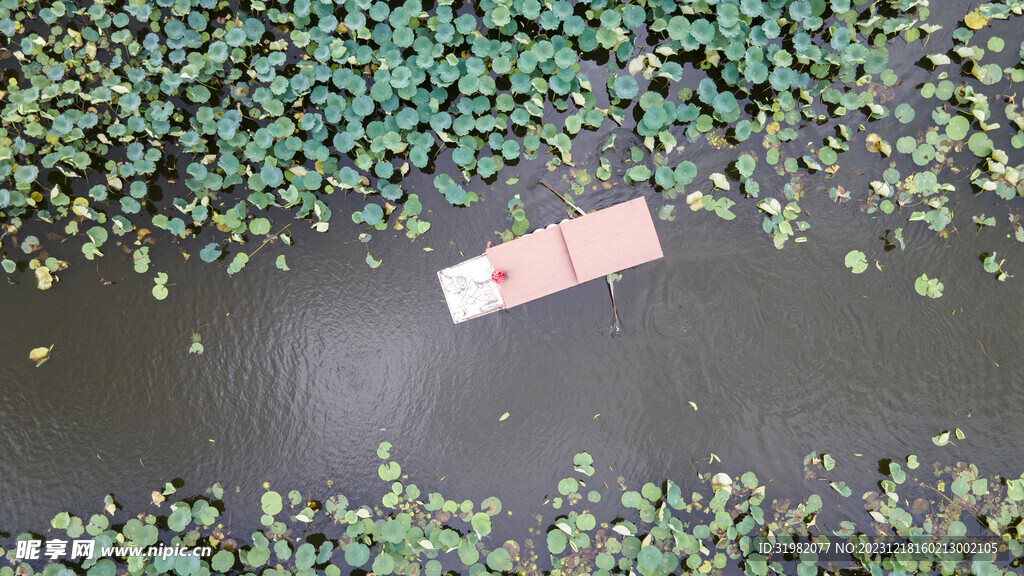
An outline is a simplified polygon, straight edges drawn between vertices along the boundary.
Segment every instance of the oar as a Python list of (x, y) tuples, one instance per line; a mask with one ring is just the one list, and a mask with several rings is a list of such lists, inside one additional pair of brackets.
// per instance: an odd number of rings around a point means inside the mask
[(541, 181), (539, 182), (546, 187), (552, 192), (558, 196), (563, 202), (577, 211), (580, 216), (585, 215), (585, 212), (583, 211), (571, 201), (555, 190), (545, 182)]
[[(615, 274), (610, 274), (605, 277), (609, 287), (613, 308), (615, 334), (621, 331), (615, 299), (614, 288), (614, 278)], [(543, 181), (539, 182), (560, 198), (564, 203), (572, 208), (582, 217), (586, 213), (564, 196), (555, 190), (549, 185)]]
[(614, 287), (614, 276), (617, 274), (610, 274), (606, 276), (606, 280), (609, 286), (610, 293), (613, 306), (614, 319), (615, 325), (614, 323), (615, 332), (613, 333), (617, 333), (621, 330), (619, 320), (617, 313), (617, 309), (615, 300)]

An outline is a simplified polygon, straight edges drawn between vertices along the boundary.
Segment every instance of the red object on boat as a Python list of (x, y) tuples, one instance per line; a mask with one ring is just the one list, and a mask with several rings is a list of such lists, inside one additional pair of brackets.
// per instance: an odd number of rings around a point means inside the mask
[(500, 270), (497, 270), (492, 273), (491, 277), (492, 281), (499, 284), (507, 278), (504, 272)]

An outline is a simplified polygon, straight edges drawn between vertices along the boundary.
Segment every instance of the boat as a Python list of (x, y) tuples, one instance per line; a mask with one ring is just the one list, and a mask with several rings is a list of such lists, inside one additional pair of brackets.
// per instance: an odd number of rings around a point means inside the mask
[(442, 270), (437, 273), (452, 319), (456, 324), (501, 310), (505, 310), (622, 270), (662, 258), (663, 253), (646, 200), (640, 197), (571, 219), (567, 219), (501, 244), (487, 247), (483, 254)]

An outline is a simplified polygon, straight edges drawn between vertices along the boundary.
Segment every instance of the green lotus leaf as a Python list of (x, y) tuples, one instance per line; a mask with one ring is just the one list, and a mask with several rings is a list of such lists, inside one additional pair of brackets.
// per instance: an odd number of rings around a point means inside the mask
[(396, 520), (388, 520), (381, 526), (381, 536), (384, 541), (396, 544), (403, 542), (405, 538), (405, 529), (403, 525)]
[(933, 110), (932, 115), (933, 120), (937, 126), (944, 126), (948, 124), (952, 117), (949, 113), (944, 110), (944, 107), (939, 106)]
[(344, 552), (345, 562), (352, 567), (357, 568), (364, 566), (369, 559), (370, 553), (370, 549), (365, 545), (359, 542), (352, 542), (345, 547)]
[(855, 274), (859, 274), (866, 270), (868, 265), (866, 257), (864, 253), (858, 250), (852, 250), (845, 256), (845, 265)]
[(290, 557), (291, 559), (292, 551), (290, 544), (285, 540), (280, 540), (275, 543), (273, 548), (275, 555), (279, 561), (287, 561)]
[(667, 189), (674, 187), (676, 183), (675, 176), (673, 170), (666, 166), (659, 166), (655, 172), (655, 181), (658, 186)]
[(935, 150), (932, 145), (925, 143), (918, 146), (913, 153), (912, 157), (915, 163), (919, 166), (925, 166), (932, 162), (935, 156)]
[(652, 483), (645, 483), (641, 489), (641, 495), (646, 499), (652, 502), (657, 502), (662, 497), (662, 493), (659, 487)]
[(695, 40), (701, 44), (709, 45), (715, 37), (716, 29), (712, 23), (703, 18), (700, 18), (692, 22), (689, 32)]
[(507, 160), (515, 160), (519, 158), (520, 154), (520, 145), (517, 141), (511, 140), (507, 140), (502, 143), (501, 150), (502, 156)]
[(870, 51), (864, 61), (864, 69), (867, 74), (876, 74), (880, 73), (885, 69), (889, 62), (889, 52), (884, 48), (880, 48), (875, 50)]
[(942, 296), (943, 284), (934, 278), (928, 278), (927, 274), (923, 274), (915, 280), (915, 289), (918, 294), (932, 298), (938, 298)]
[(283, 509), (283, 503), (281, 495), (275, 491), (266, 491), (261, 498), (261, 506), (264, 514), (271, 516), (278, 514)]
[(384, 214), (384, 210), (380, 205), (373, 203), (369, 203), (364, 206), (363, 210), (357, 213), (361, 215), (361, 222), (371, 226), (375, 226), (383, 220)]
[(829, 147), (822, 147), (818, 153), (818, 157), (821, 162), (827, 165), (834, 165), (838, 158), (837, 152), (833, 148)]
[(190, 28), (197, 31), (202, 31), (206, 29), (207, 25), (207, 20), (203, 13), (198, 11), (193, 11), (188, 14), (187, 21)]
[(690, 22), (685, 16), (676, 15), (671, 18), (668, 23), (668, 31), (671, 39), (677, 41), (681, 41), (685, 39), (689, 36), (691, 27)]
[(471, 517), (471, 525), (477, 534), (482, 537), (491, 533), (491, 519), (486, 513), (478, 512)]
[(905, 154), (911, 154), (916, 150), (918, 145), (913, 136), (901, 136), (896, 143), (896, 147), (899, 152)]
[(568, 540), (565, 533), (561, 530), (556, 528), (547, 533), (547, 542), (548, 550), (551, 554), (558, 555), (565, 551), (568, 543)]
[(273, 187), (279, 186), (283, 183), (284, 177), (283, 172), (276, 166), (268, 165), (264, 165), (261, 169), (259, 174), (262, 181), (266, 186)]
[(623, 75), (616, 77), (613, 87), (614, 97), (622, 99), (632, 99), (639, 93), (639, 87), (635, 79), (630, 76)]
[(911, 122), (915, 116), (914, 107), (906, 103), (901, 103), (896, 107), (895, 116), (899, 122), (905, 124)]
[(268, 219), (264, 218), (255, 218), (249, 222), (249, 229), (251, 233), (258, 235), (264, 235), (269, 233), (270, 229), (270, 223)]
[[(192, 517), (190, 508), (186, 505), (178, 505), (167, 519), (168, 528), (175, 532), (181, 532), (191, 523)], [(162, 287), (162, 285), (158, 285), (157, 287)]]
[(558, 50), (555, 54), (554, 58), (556, 65), (560, 68), (571, 68), (577, 61), (577, 54), (573, 49), (566, 47)]
[(970, 122), (966, 117), (957, 115), (951, 118), (945, 129), (946, 135), (952, 140), (963, 140), (966, 136), (970, 129)]
[(594, 515), (589, 513), (584, 513), (577, 516), (576, 522), (577, 526), (580, 530), (585, 531), (593, 530), (596, 526), (596, 519)]
[(503, 548), (497, 548), (489, 553), (486, 559), (487, 566), (492, 570), (498, 573), (509, 572), (514, 568), (508, 551)]
[(646, 13), (641, 6), (634, 4), (628, 4), (623, 8), (622, 18), (623, 24), (628, 28), (637, 28), (644, 25), (647, 17)]
[(235, 557), (232, 551), (226, 550), (219, 550), (213, 557), (211, 561), (211, 566), (214, 571), (225, 573), (232, 569), (235, 563)]
[(383, 481), (388, 482), (396, 480), (401, 476), (401, 466), (396, 462), (393, 461), (382, 464), (378, 467), (378, 474)]
[(558, 484), (558, 488), (559, 492), (563, 495), (568, 495), (577, 492), (579, 486), (578, 482), (573, 478), (569, 477), (561, 480)]
[(993, 153), (993, 142), (985, 133), (977, 132), (972, 134), (968, 141), (968, 148), (977, 156), (982, 157), (986, 157)]
[(24, 165), (14, 169), (14, 180), (19, 184), (30, 184), (36, 181), (39, 170), (36, 166), (28, 165)]
[(652, 174), (650, 169), (646, 166), (641, 164), (629, 168), (626, 173), (630, 180), (636, 182), (649, 180)]
[(478, 162), (477, 171), (480, 176), (484, 178), (490, 178), (498, 171), (499, 167), (495, 157), (493, 156), (481, 158)]
[(760, 16), (764, 14), (764, 8), (761, 0), (740, 0), (740, 10), (743, 15), (753, 18)]
[(271, 552), (268, 546), (264, 545), (262, 546), (255, 546), (250, 550), (248, 552), (245, 557), (246, 563), (255, 568), (263, 566), (270, 559)]
[(460, 542), (458, 546), (458, 555), (463, 564), (468, 565), (473, 565), (477, 563), (479, 559), (479, 550), (467, 540), (463, 539)]
[(661, 551), (653, 545), (648, 545), (641, 548), (637, 556), (638, 565), (641, 570), (645, 572), (651, 572), (661, 565), (663, 556)]
[(753, 173), (756, 167), (756, 158), (750, 154), (742, 154), (736, 162), (738, 172), (744, 177), (749, 178)]
[(678, 164), (674, 170), (676, 183), (682, 185), (687, 185), (693, 182), (697, 174), (697, 165), (690, 161), (683, 161)]
[(764, 82), (768, 79), (769, 73), (768, 67), (762, 62), (756, 61), (752, 61), (747, 64), (744, 70), (744, 78), (749, 82), (753, 84), (759, 84)]

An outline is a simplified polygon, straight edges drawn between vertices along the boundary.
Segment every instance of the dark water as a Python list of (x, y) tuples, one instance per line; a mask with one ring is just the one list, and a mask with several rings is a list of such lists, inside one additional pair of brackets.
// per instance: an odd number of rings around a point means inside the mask
[[(112, 252), (96, 266), (76, 258), (51, 291), (39, 292), (26, 274), (0, 286), (0, 530), (42, 530), (55, 512), (96, 513), (109, 492), (135, 512), (148, 508), (148, 493), (175, 478), (186, 479), (185, 495), (221, 481), (238, 507), (255, 510), (264, 485), (322, 495), (339, 491), (369, 502), (385, 490), (376, 475), (378, 441), (387, 440), (413, 482), (459, 499), (497, 495), (519, 516), (535, 513), (578, 451), (589, 450), (609, 484), (620, 473), (632, 484), (671, 477), (695, 487), (697, 472), (755, 470), (776, 494), (802, 495), (828, 486), (804, 484), (801, 460), (812, 449), (836, 455), (839, 472), (865, 489), (876, 480), (877, 459), (916, 453), (924, 460), (969, 458), (988, 473), (1019, 474), (1024, 456), (1019, 417), (1024, 388), (1022, 349), (1024, 250), (1007, 236), (1005, 202), (958, 193), (954, 224), (959, 234), (942, 239), (919, 223), (862, 214), (855, 202), (834, 205), (824, 190), (840, 182), (861, 199), (889, 162), (864, 151), (860, 132), (832, 182), (804, 175), (810, 241), (775, 250), (749, 200), (734, 208), (740, 218), (727, 224), (708, 212), (692, 213), (680, 199), (675, 222), (656, 222), (666, 257), (626, 272), (615, 290), (623, 332), (609, 337), (612, 314), (606, 283), (593, 282), (515, 309), (453, 327), (434, 272), (477, 253), (506, 226), (503, 209), (511, 193), (520, 192), (537, 227), (564, 218), (562, 203), (536, 181), (568, 188), (538, 162), (507, 169), (494, 186), (472, 182), (485, 199), (468, 210), (442, 206), (428, 179), (406, 181), (424, 200), (433, 229), (411, 245), (401, 232), (378, 233), (369, 248), (384, 266), (370, 271), (349, 216), (356, 203), (337, 198), (331, 234), (294, 231), (309, 246), (268, 245), (234, 278), (195, 257), (188, 263), (166, 245), (153, 248), (155, 266), (142, 277)], [(709, 190), (706, 179), (744, 148), (718, 151), (698, 142), (670, 161), (697, 161), (701, 171), (691, 190)], [(576, 200), (588, 210), (644, 194), (656, 211), (663, 201), (647, 186), (590, 189)], [(894, 66), (907, 85), (899, 93), (929, 116), (912, 84), (927, 76), (911, 53)], [(1018, 277), (1001, 284), (982, 271), (978, 255), (996, 250)], [(579, 166), (594, 170), (606, 131), (573, 142)], [(922, 273), (941, 278), (946, 294), (935, 301), (915, 294), (913, 280)], [(854, 276), (842, 264), (847, 251), (857, 248), (869, 255), (869, 270)], [(958, 426), (968, 438), (941, 450), (932, 446), (929, 437)], [(170, 275), (170, 297), (159, 303), (149, 295), (154, 271)], [(776, 195), (786, 181), (760, 166), (757, 175), (764, 193)], [(886, 229), (904, 226), (907, 250), (884, 251)], [(52, 359), (39, 369), (27, 360), (29, 349), (55, 344)], [(923, 128), (886, 119), (868, 126), (885, 135)], [(995, 214), (1000, 226), (976, 233), (970, 215)], [(939, 177), (966, 191), (971, 163), (959, 174)], [(193, 330), (202, 333), (204, 355), (187, 354)], [(946, 27), (929, 46), (948, 45), (952, 17)], [(285, 252), (291, 272), (275, 270), (274, 257)], [(522, 177), (515, 189), (502, 183), (513, 174)], [(898, 166), (906, 174), (914, 167), (904, 156)]]

